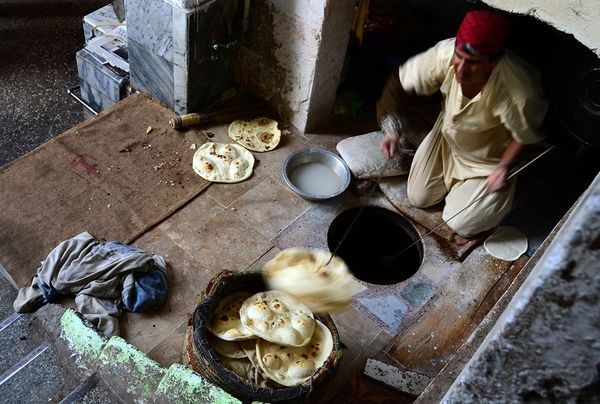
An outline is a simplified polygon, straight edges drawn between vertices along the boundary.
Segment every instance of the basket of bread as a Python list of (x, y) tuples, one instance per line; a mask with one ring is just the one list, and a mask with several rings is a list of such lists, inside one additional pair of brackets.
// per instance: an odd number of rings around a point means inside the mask
[[(184, 359), (191, 368), (222, 388), (242, 400), (267, 402), (306, 401), (331, 381), (337, 369), (344, 348), (333, 320), (322, 308), (333, 309), (340, 311), (348, 307), (350, 299), (358, 290), (358, 283), (348, 274), (345, 278), (347, 283), (344, 293), (324, 293), (322, 280), (308, 288), (324, 298), (305, 299), (294, 292), (294, 286), (281, 282), (282, 276), (288, 279), (290, 266), (305, 274), (304, 278), (322, 279), (335, 277), (334, 273), (343, 263), (338, 257), (331, 265), (325, 265), (325, 254), (317, 250), (292, 249), (282, 252), (267, 264), (262, 271), (221, 272), (210, 281), (194, 312), (184, 346)], [(331, 290), (341, 290), (328, 280), (325, 284), (331, 283)], [(315, 257), (320, 258), (321, 264), (315, 266)], [(296, 257), (290, 260), (290, 254)]]

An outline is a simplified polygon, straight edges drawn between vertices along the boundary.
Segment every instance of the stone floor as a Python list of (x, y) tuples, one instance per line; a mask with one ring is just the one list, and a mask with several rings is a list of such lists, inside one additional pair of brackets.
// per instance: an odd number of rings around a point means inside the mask
[[(256, 153), (257, 161), (254, 174), (249, 180), (236, 184), (212, 184), (206, 191), (176, 213), (138, 239), (134, 244), (151, 252), (163, 255), (170, 265), (169, 277), (170, 295), (167, 303), (158, 313), (135, 314), (129, 313), (121, 320), (122, 336), (165, 366), (180, 360), (181, 348), (188, 319), (195, 307), (195, 296), (202, 291), (213, 276), (225, 269), (238, 271), (257, 268), (284, 248), (295, 246), (327, 247), (325, 237), (328, 224), (335, 215), (347, 207), (366, 202), (348, 192), (343, 196), (327, 202), (313, 202), (302, 199), (287, 187), (281, 173), (281, 167), (288, 154), (302, 147), (320, 147), (332, 150), (340, 137), (333, 135), (308, 135), (290, 134), (283, 139), (279, 149), (266, 153)], [(343, 340), (349, 347), (345, 362), (354, 362), (359, 355), (367, 354), (369, 346), (373, 353), (379, 351), (395, 332), (378, 324), (355, 309), (334, 318), (339, 325)], [(212, 141), (227, 142), (226, 125), (206, 129), (215, 135)], [(380, 194), (368, 203), (393, 208)]]
[[(224, 269), (239, 271), (259, 268), (282, 249), (297, 246), (327, 248), (326, 231), (334, 217), (349, 207), (371, 205), (397, 211), (380, 192), (360, 197), (350, 190), (333, 200), (314, 202), (300, 198), (286, 185), (281, 172), (283, 161), (295, 150), (305, 147), (317, 147), (334, 151), (336, 143), (346, 136), (330, 134), (306, 135), (291, 133), (283, 138), (279, 148), (266, 153), (254, 153), (257, 160), (254, 173), (248, 180), (237, 184), (213, 184), (204, 192), (174, 214), (136, 240), (134, 244), (150, 252), (164, 256), (169, 265), (168, 279), (170, 291), (167, 303), (159, 311), (141, 314), (127, 313), (121, 320), (122, 337), (165, 367), (181, 360), (182, 344), (189, 318), (195, 307), (196, 296), (203, 291), (210, 279)], [(364, 288), (349, 311), (333, 316), (347, 350), (342, 360), (339, 373), (330, 390), (336, 401), (352, 401), (347, 385), (366, 383), (361, 377), (367, 358), (374, 357), (391, 344), (397, 336), (418, 316), (427, 316), (423, 311), (427, 303), (455, 272), (460, 272), (462, 263), (448, 256), (439, 240), (426, 236), (424, 242), (424, 260), (417, 273), (408, 280), (392, 285), (380, 286), (363, 282)], [(228, 142), (225, 124), (206, 128), (215, 142)], [(498, 264), (475, 258), (479, 264), (490, 268)], [(481, 249), (475, 257), (489, 257)], [(417, 224), (416, 229), (423, 235), (427, 231)], [(469, 304), (473, 298), (469, 295), (463, 304)], [(462, 293), (458, 287), (453, 293)]]
[[(327, 201), (315, 202), (300, 198), (285, 184), (281, 170), (284, 160), (294, 151), (304, 147), (318, 147), (333, 151), (337, 142), (348, 135), (320, 133), (303, 135), (293, 132), (283, 137), (280, 147), (266, 153), (255, 153), (256, 161), (255, 171), (249, 179), (237, 184), (214, 184), (174, 214), (147, 232), (133, 243), (150, 252), (164, 256), (168, 263), (169, 298), (160, 310), (140, 314), (127, 312), (121, 319), (121, 336), (166, 368), (181, 361), (182, 346), (187, 324), (196, 304), (196, 296), (203, 291), (210, 279), (224, 269), (239, 271), (259, 268), (282, 249), (295, 246), (327, 248), (326, 237), (328, 226), (336, 215), (349, 208), (368, 204), (396, 210), (379, 191), (368, 197), (360, 197), (350, 190), (338, 197)], [(424, 385), (460, 346), (502, 292), (497, 286), (507, 288), (519, 269), (493, 259), (480, 247), (460, 261), (449, 256), (442, 240), (427, 236), (423, 241), (424, 259), (416, 274), (407, 280), (393, 285), (381, 286), (366, 283), (349, 311), (333, 316), (346, 350), (336, 377), (328, 390), (327, 400), (337, 402), (358, 402), (372, 398), (375, 390), (378, 397), (400, 402), (410, 402), (416, 397), (384, 390), (362, 376), (368, 358), (387, 360), (399, 366), (398, 358), (411, 358), (414, 376)], [(228, 142), (225, 124), (205, 128), (215, 142)], [(419, 350), (418, 357), (411, 354), (411, 345), (404, 346), (398, 336), (404, 336)], [(453, 343), (439, 344), (444, 335)], [(425, 229), (415, 224), (418, 233), (425, 234)]]
[[(195, 299), (213, 276), (223, 269), (242, 270), (258, 268), (282, 249), (293, 246), (325, 247), (325, 234), (330, 220), (347, 207), (370, 204), (395, 210), (382, 195), (377, 193), (368, 201), (349, 192), (331, 201), (311, 202), (300, 198), (286, 186), (281, 174), (281, 165), (289, 154), (302, 147), (319, 147), (334, 151), (336, 143), (344, 137), (325, 130), (324, 133), (303, 135), (294, 133), (284, 138), (280, 148), (264, 154), (255, 153), (258, 162), (251, 179), (238, 184), (214, 184), (180, 210), (134, 242), (138, 246), (165, 257), (169, 265), (169, 300), (159, 311), (140, 314), (126, 313), (121, 320), (122, 336), (165, 367), (180, 362), (183, 340), (189, 318), (195, 307)], [(80, 17), (108, 2), (104, 1), (89, 2), (74, 11), (61, 6), (75, 2), (63, 1), (49, 6), (46, 1), (0, 1), (3, 39), (0, 50), (13, 56), (0, 60), (0, 106), (8, 113), (0, 115), (0, 164), (5, 164), (82, 120), (81, 106), (66, 96), (65, 87), (77, 81), (74, 54), (83, 44)], [(379, 287), (367, 284), (350, 311), (333, 316), (347, 350), (328, 398), (335, 402), (387, 401), (392, 402), (411, 402), (411, 397), (388, 391), (374, 394), (378, 387), (361, 377), (367, 358), (378, 357), (389, 350), (397, 335), (410, 333), (418, 319), (426, 319), (430, 309), (447, 316), (453, 313), (434, 303), (455, 301), (444, 286), (461, 285), (462, 263), (446, 256), (433, 239), (425, 239), (425, 263), (412, 278), (391, 287)], [(523, 208), (510, 215), (511, 224), (524, 226), (529, 235), (534, 231), (539, 243), (547, 234), (547, 224), (556, 223), (581, 192), (555, 194), (555, 188), (547, 186), (539, 196), (553, 202), (558, 198), (569, 196), (565, 203), (539, 205), (530, 198), (521, 203)], [(205, 128), (215, 135), (213, 141), (227, 141), (224, 126)], [(10, 299), (0, 297), (0, 306), (10, 307)], [(465, 296), (461, 302), (468, 306), (472, 301)], [(479, 249), (471, 258), (475, 259), (483, 255)], [(358, 133), (366, 133), (368, 128), (355, 128)], [(550, 217), (547, 210), (538, 207), (552, 208)], [(534, 227), (544, 221), (545, 227)], [(35, 8), (22, 6), (34, 3)], [(424, 229), (416, 226), (423, 235)]]
[[(150, 252), (164, 256), (169, 265), (168, 278), (170, 291), (168, 301), (161, 309), (141, 314), (127, 313), (121, 319), (122, 337), (166, 368), (181, 361), (182, 344), (189, 318), (195, 307), (197, 295), (202, 292), (211, 278), (224, 269), (239, 271), (259, 268), (282, 249), (297, 246), (327, 248), (326, 237), (328, 226), (337, 215), (348, 208), (369, 204), (396, 211), (389, 201), (378, 191), (369, 197), (360, 197), (350, 190), (338, 197), (328, 201), (314, 202), (302, 199), (287, 187), (281, 173), (282, 164), (291, 153), (303, 147), (317, 147), (333, 151), (338, 142), (353, 131), (342, 131), (303, 135), (293, 132), (283, 137), (279, 148), (266, 153), (255, 153), (256, 163), (253, 175), (246, 181), (236, 184), (213, 184), (188, 204), (137, 239), (134, 244)], [(506, 288), (514, 276), (508, 265), (492, 260), (481, 247), (460, 261), (449, 256), (442, 240), (427, 236), (423, 241), (424, 260), (416, 274), (407, 280), (393, 285), (381, 286), (365, 283), (351, 310), (333, 317), (347, 348), (337, 376), (330, 388), (327, 399), (337, 402), (359, 402), (370, 397), (378, 388), (362, 376), (368, 358), (387, 359), (395, 365), (402, 366), (396, 359), (411, 356), (410, 346), (403, 346), (397, 336), (403, 336), (419, 345), (419, 361), (414, 361), (415, 377), (425, 381), (435, 376), (440, 367), (460, 346), (490, 306), (502, 291), (488, 289), (501, 285)], [(228, 142), (225, 124), (204, 128), (215, 142)], [(399, 402), (411, 402), (415, 397), (388, 391), (376, 395)], [(441, 328), (453, 343), (443, 347), (432, 337)], [(416, 224), (417, 231), (424, 234), (428, 231)], [(369, 129), (354, 127), (355, 131), (363, 133)], [(555, 206), (566, 211), (568, 205)]]

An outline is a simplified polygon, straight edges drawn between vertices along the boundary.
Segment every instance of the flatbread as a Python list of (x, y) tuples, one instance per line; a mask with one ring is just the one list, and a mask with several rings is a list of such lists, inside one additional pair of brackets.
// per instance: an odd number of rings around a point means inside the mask
[(231, 123), (228, 129), (228, 136), (233, 140), (249, 150), (260, 152), (264, 152), (275, 149), (280, 142), (281, 132), (277, 126), (277, 121), (267, 118), (262, 117), (249, 121), (241, 120), (237, 120)]
[(255, 159), (253, 155), (243, 147), (237, 144), (228, 144), (209, 142), (197, 149), (193, 157), (193, 168), (195, 172), (203, 178), (211, 182), (234, 183), (242, 181), (248, 178), (252, 173)]
[(211, 333), (207, 333), (208, 340), (211, 346), (218, 355), (225, 357), (235, 359), (245, 358), (247, 356), (243, 349), (238, 341), (232, 341), (224, 340), (218, 337)]
[(332, 254), (326, 250), (299, 248), (289, 248), (282, 251), (272, 259), (266, 263), (263, 269), (263, 277), (268, 289), (280, 290), (293, 296), (309, 307), (311, 311), (318, 313), (338, 313), (348, 309), (352, 300), (356, 294), (365, 289), (352, 275), (344, 261), (335, 255), (328, 264)]
[(484, 243), (484, 247), (489, 254), (499, 259), (507, 261), (514, 261), (527, 251), (528, 245), (528, 240), (526, 235), (515, 228), (506, 226), (499, 226), (493, 234), (486, 239)]
[(258, 363), (257, 356), (257, 344), (260, 339), (254, 339), (252, 340), (241, 341), (240, 344), (248, 360), (250, 361), (254, 368), (254, 372), (249, 380), (250, 381), (255, 384), (262, 387), (266, 387), (267, 383), (268, 377), (260, 367)]
[(329, 329), (322, 323), (316, 319), (316, 327), (309, 343), (303, 347), (287, 347), (262, 340), (258, 340), (257, 345), (257, 357), (259, 366), (269, 378), (284, 386), (294, 386), (303, 382), (312, 376), (316, 370), (324, 364), (333, 350), (333, 338)]
[(222, 299), (217, 306), (210, 320), (207, 324), (207, 329), (222, 340), (233, 341), (255, 338), (253, 332), (242, 325), (240, 318), (240, 310), (245, 300), (252, 295), (246, 292), (238, 292), (227, 296)]
[(288, 294), (278, 291), (265, 291), (256, 294), (246, 300), (240, 310), (241, 323), (259, 337), (277, 344), (299, 347), (309, 343), (315, 327), (315, 322), (313, 314), (309, 308)]
[(253, 380), (253, 376), (256, 371), (254, 367), (247, 357), (245, 358), (240, 358), (236, 359), (219, 356), (219, 358), (224, 367), (232, 371), (241, 378), (247, 380)]
[(254, 353), (254, 362), (247, 357), (234, 359), (221, 356), (219, 358), (223, 366), (224, 367), (232, 371), (241, 378), (261, 387), (268, 387), (268, 378), (258, 366), (256, 362), (256, 353)]

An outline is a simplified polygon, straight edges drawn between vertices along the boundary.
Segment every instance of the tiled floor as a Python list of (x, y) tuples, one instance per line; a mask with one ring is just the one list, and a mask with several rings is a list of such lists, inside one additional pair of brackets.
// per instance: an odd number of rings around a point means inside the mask
[[(292, 133), (283, 137), (279, 147), (267, 153), (254, 153), (256, 162), (253, 175), (245, 181), (235, 184), (211, 184), (206, 190), (169, 217), (150, 229), (133, 243), (146, 251), (163, 256), (168, 264), (169, 300), (160, 308), (152, 312), (124, 314), (120, 321), (122, 336), (165, 367), (181, 361), (182, 346), (188, 323), (200, 295), (213, 277), (223, 270), (243, 271), (259, 269), (280, 251), (290, 247), (307, 247), (327, 249), (327, 231), (334, 218), (348, 208), (371, 205), (397, 211), (380, 190), (366, 196), (359, 196), (350, 189), (339, 197), (319, 202), (302, 199), (287, 186), (282, 175), (282, 165), (290, 154), (303, 147), (314, 147), (334, 151), (337, 143), (349, 135)], [(423, 341), (419, 363), (425, 367), (421, 374), (427, 373), (435, 346), (428, 343), (430, 331), (437, 331), (442, 323), (450, 331), (465, 312), (478, 309), (487, 295), (487, 289), (474, 287), (464, 291), (459, 285), (470, 284), (461, 277), (496, 273), (497, 262), (486, 260), (482, 249), (476, 250), (481, 256), (468, 267), (448, 254), (447, 242), (441, 238), (425, 237), (423, 241), (424, 259), (417, 272), (407, 280), (391, 285), (374, 285), (363, 282), (364, 289), (356, 298), (350, 310), (332, 316), (346, 349), (335, 378), (320, 401), (352, 403), (371, 395), (363, 389), (373, 385), (362, 377), (366, 358), (398, 359), (390, 353), (402, 350), (402, 335), (411, 335), (412, 340)], [(227, 124), (203, 129), (212, 141), (228, 143)], [(459, 329), (446, 332), (448, 336), (472, 331), (472, 322), (466, 321)], [(392, 397), (391, 402), (410, 402), (405, 396)], [(422, 236), (429, 231), (415, 223), (415, 227)], [(422, 336), (409, 333), (414, 330), (426, 330)], [(452, 355), (459, 347), (452, 347), (444, 355)], [(468, 278), (472, 285), (484, 284), (475, 279)], [(439, 310), (444, 301), (448, 310)], [(438, 317), (431, 315), (437, 308)], [(189, 161), (190, 175), (194, 175)], [(392, 364), (402, 366), (402, 361)]]
[[(165, 366), (181, 361), (182, 345), (189, 319), (195, 308), (198, 295), (204, 290), (210, 279), (224, 269), (237, 271), (259, 269), (282, 249), (293, 247), (327, 248), (327, 230), (332, 220), (347, 208), (369, 204), (397, 211), (380, 191), (369, 197), (360, 197), (350, 191), (332, 200), (317, 202), (304, 200), (289, 189), (282, 176), (282, 164), (291, 153), (303, 147), (316, 147), (334, 151), (337, 143), (349, 135), (370, 132), (373, 128), (354, 126), (344, 134), (289, 134), (283, 137), (279, 147), (267, 153), (253, 153), (256, 159), (254, 173), (249, 179), (237, 184), (213, 184), (185, 206), (137, 239), (134, 244), (152, 253), (162, 255), (168, 263), (169, 298), (165, 305), (153, 312), (125, 314), (121, 319), (121, 335), (140, 349)], [(414, 320), (422, 321), (425, 328), (434, 329), (444, 322), (434, 323), (429, 307), (437, 307), (432, 303), (444, 301), (454, 311), (440, 310), (448, 328), (454, 327), (464, 310), (479, 304), (485, 290), (478, 295), (460, 287), (468, 284), (461, 276), (477, 276), (483, 269), (478, 260), (471, 268), (462, 269), (463, 263), (449, 257), (442, 241), (427, 236), (423, 241), (425, 258), (416, 274), (407, 280), (393, 285), (381, 286), (366, 284), (349, 311), (332, 316), (347, 348), (336, 377), (329, 389), (328, 402), (357, 402), (354, 386), (369, 385), (360, 380), (366, 358), (388, 356), (390, 344), (396, 341), (396, 337), (415, 329)], [(514, 210), (520, 214), (515, 223), (532, 222), (536, 224), (547, 222), (547, 204), (531, 203), (526, 209)], [(554, 172), (552, 186), (544, 188), (529, 186), (529, 194), (539, 195), (542, 201), (555, 200), (556, 182)], [(226, 124), (205, 129), (214, 142), (229, 142)], [(551, 172), (547, 167), (558, 166), (551, 158), (538, 164), (537, 172)], [(419, 225), (414, 225), (423, 236), (427, 231)], [(539, 236), (543, 240), (547, 233), (542, 226)], [(538, 183), (544, 178), (540, 175), (532, 175)], [(425, 362), (433, 357), (427, 353), (423, 355)], [(458, 331), (469, 332), (468, 324)], [(422, 352), (430, 347), (424, 342)], [(63, 303), (72, 306), (72, 300)], [(420, 339), (427, 340), (429, 333)]]
[[(278, 149), (265, 153), (255, 153), (256, 163), (254, 174), (246, 181), (236, 184), (214, 184), (184, 207), (138, 239), (134, 244), (150, 252), (164, 256), (168, 263), (169, 299), (159, 311), (143, 314), (127, 313), (121, 320), (122, 336), (165, 366), (179, 361), (186, 325), (195, 307), (198, 294), (202, 292), (211, 278), (224, 269), (239, 271), (259, 268), (281, 250), (292, 246), (327, 248), (326, 234), (330, 222), (346, 208), (368, 204), (396, 210), (379, 191), (368, 197), (359, 197), (349, 190), (339, 197), (324, 202), (315, 202), (302, 199), (287, 187), (281, 173), (282, 164), (291, 153), (302, 147), (317, 147), (335, 151), (335, 144), (345, 136), (337, 135), (303, 135), (294, 133), (284, 136)], [(335, 380), (329, 391), (336, 402), (343, 398), (349, 382), (362, 374), (366, 359), (374, 356), (386, 347), (461, 263), (445, 256), (435, 239), (427, 237), (424, 241), (425, 259), (417, 273), (409, 279), (394, 285), (380, 286), (366, 284), (349, 311), (333, 316), (340, 333), (341, 339), (347, 348)], [(205, 129), (214, 135), (211, 141), (228, 143), (225, 124)], [(422, 235), (426, 230), (417, 226)]]

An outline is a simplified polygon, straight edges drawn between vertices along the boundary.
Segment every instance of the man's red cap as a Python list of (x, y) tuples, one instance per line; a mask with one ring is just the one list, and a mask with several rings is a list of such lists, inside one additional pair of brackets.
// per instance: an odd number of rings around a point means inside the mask
[(469, 11), (465, 16), (457, 32), (456, 39), (456, 46), (462, 50), (484, 56), (496, 56), (501, 54), (504, 50), (506, 40), (510, 31), (511, 24), (509, 19), (505, 16), (497, 12), (485, 10)]

